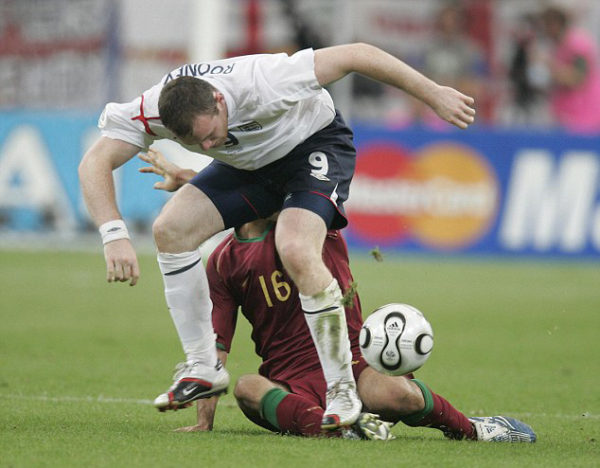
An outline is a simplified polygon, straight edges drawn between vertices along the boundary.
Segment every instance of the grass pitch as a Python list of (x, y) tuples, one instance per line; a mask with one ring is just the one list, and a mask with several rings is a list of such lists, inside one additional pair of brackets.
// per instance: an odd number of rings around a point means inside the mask
[[(366, 257), (353, 257), (352, 265), (365, 313), (387, 302), (408, 302), (423, 310), (435, 329), (435, 350), (418, 376), (468, 415), (510, 415), (530, 423), (539, 435), (535, 445), (485, 444), (446, 441), (439, 431), (395, 426), (396, 440), (388, 443), (307, 439), (274, 435), (248, 422), (238, 409), (231, 394), (222, 398), (212, 433), (173, 433), (174, 428), (195, 423), (194, 409), (160, 415), (151, 406), (151, 400), (168, 386), (173, 365), (182, 358), (178, 340), (163, 299), (161, 280), (153, 256), (141, 256), (142, 279), (137, 287), (105, 283), (103, 254), (0, 251), (0, 467), (61, 466), (199, 466), (239, 467), (338, 466), (343, 467), (434, 466), (600, 466), (600, 343), (600, 270), (596, 264), (506, 262), (474, 260), (387, 258), (382, 264)], [(233, 378), (256, 371), (258, 365), (245, 321), (241, 318), (228, 367)]]

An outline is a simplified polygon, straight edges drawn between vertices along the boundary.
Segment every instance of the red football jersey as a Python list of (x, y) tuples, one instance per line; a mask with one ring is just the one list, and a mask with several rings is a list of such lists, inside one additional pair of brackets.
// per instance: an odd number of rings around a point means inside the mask
[[(273, 380), (287, 380), (301, 377), (305, 372), (320, 369), (320, 362), (302, 311), (297, 289), (284, 269), (276, 251), (274, 237), (274, 225), (261, 237), (248, 240), (240, 240), (233, 234), (226, 237), (208, 259), (207, 270), (213, 304), (213, 324), (217, 337), (217, 343), (229, 353), (237, 319), (238, 307), (252, 325), (252, 336), (256, 352), (263, 360), (259, 373)], [(349, 265), (347, 247), (344, 240), (338, 231), (330, 231), (324, 244), (323, 259), (344, 292), (348, 290), (353, 281)], [(359, 299), (355, 296), (352, 307), (346, 307), (347, 323), (354, 356), (359, 356), (358, 339), (362, 321)]]

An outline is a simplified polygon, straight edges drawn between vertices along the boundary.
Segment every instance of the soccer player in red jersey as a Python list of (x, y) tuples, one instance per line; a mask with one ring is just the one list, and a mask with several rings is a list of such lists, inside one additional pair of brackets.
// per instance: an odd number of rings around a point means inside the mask
[[(242, 376), (235, 385), (234, 396), (245, 415), (256, 424), (277, 432), (308, 436), (321, 434), (321, 421), (325, 410), (327, 389), (316, 348), (305, 320), (296, 287), (282, 265), (275, 246), (273, 221), (263, 219), (244, 224), (224, 239), (210, 256), (206, 268), (213, 305), (213, 321), (219, 357), (225, 363), (235, 330), (239, 307), (251, 325), (255, 351), (263, 359), (258, 374)], [(452, 439), (535, 442), (535, 435), (529, 426), (509, 417), (468, 418), (418, 379), (380, 374), (366, 364), (360, 353), (359, 340), (362, 318), (359, 298), (356, 294), (345, 311), (353, 358), (352, 365), (364, 411), (378, 414), (383, 420), (395, 423), (401, 421), (410, 426), (422, 426), (436, 428)], [(323, 250), (323, 260), (344, 291), (348, 291), (353, 283), (346, 244), (339, 231), (328, 231)], [(193, 176), (194, 172), (183, 170), (165, 160), (159, 152), (152, 151), (140, 157), (154, 166), (141, 170), (162, 175), (166, 179), (155, 187), (172, 190)], [(198, 401), (198, 424), (182, 430), (211, 430), (218, 397)], [(328, 329), (319, 330), (326, 336)]]

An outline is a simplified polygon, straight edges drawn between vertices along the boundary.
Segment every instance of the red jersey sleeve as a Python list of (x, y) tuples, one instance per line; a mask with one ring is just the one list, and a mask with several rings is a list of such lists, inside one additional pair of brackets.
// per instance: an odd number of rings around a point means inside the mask
[(239, 303), (235, 298), (227, 284), (228, 268), (227, 262), (222, 260), (222, 249), (217, 248), (209, 258), (206, 267), (206, 271), (210, 288), (210, 293), (213, 304), (212, 318), (213, 326), (216, 336), (217, 347), (229, 353), (236, 326)]

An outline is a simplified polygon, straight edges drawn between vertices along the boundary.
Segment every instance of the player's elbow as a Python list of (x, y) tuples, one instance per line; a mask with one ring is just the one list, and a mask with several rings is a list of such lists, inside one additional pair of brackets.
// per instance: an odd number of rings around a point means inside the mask
[(350, 45), (356, 53), (362, 53), (360, 54), (368, 53), (374, 49), (375, 48), (373, 45), (363, 42), (357, 42), (350, 44)]
[(348, 45), (348, 62), (347, 66), (349, 69), (349, 71), (358, 71), (357, 69), (364, 60), (372, 57), (375, 52), (379, 50), (378, 48), (370, 44), (363, 42), (356, 42)]
[(372, 47), (365, 43), (358, 42), (353, 43), (328, 47), (315, 51), (315, 74), (320, 84), (324, 86), (328, 84), (332, 83), (357, 70), (357, 68), (361, 68), (360, 64), (364, 59)]
[(372, 65), (373, 57), (382, 51), (375, 46), (362, 42), (357, 42), (329, 48), (330, 53), (327, 59), (327, 63), (324, 67), (325, 71), (329, 68), (329, 78), (334, 81), (354, 72), (369, 75)]

